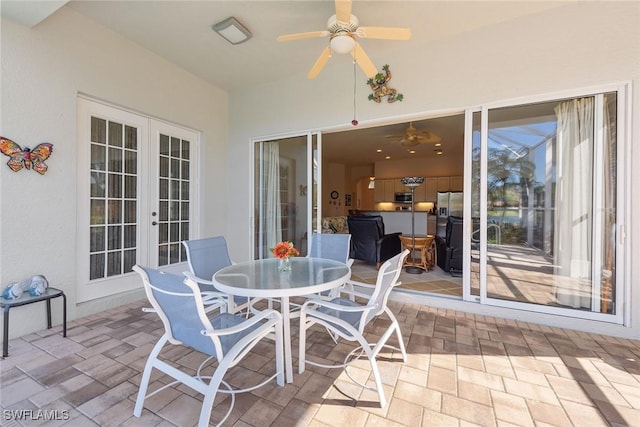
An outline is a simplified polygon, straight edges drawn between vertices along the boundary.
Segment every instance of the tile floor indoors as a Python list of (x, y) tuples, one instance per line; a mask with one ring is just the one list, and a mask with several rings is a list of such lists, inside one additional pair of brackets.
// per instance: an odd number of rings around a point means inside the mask
[[(390, 306), (400, 322), (409, 357), (404, 365), (396, 353), (385, 353), (380, 363), (388, 404), (383, 410), (377, 406), (377, 394), (352, 384), (341, 370), (326, 370), (310, 367), (303, 375), (295, 374), (293, 383), (278, 388), (275, 382), (253, 392), (239, 395), (232, 413), (225, 426), (499, 426), (640, 426), (640, 341), (617, 338), (391, 301)], [(1, 426), (193, 426), (197, 421), (201, 396), (184, 387), (170, 388), (148, 400), (140, 419), (132, 415), (135, 398), (146, 357), (162, 331), (161, 323), (155, 314), (140, 311), (147, 301), (141, 301), (69, 322), (67, 338), (62, 338), (60, 326), (11, 340), (8, 357), (0, 362)], [(272, 343), (264, 342), (226, 376), (234, 386), (252, 379), (252, 372), (267, 373), (273, 368)], [(317, 329), (308, 340), (310, 354), (330, 360), (341, 360), (352, 347), (349, 343), (333, 344), (324, 331)], [(24, 422), (13, 419), (11, 410), (33, 410), (35, 414), (40, 409), (68, 413), (68, 420)], [(199, 354), (178, 347), (162, 354), (188, 369), (196, 367), (202, 359)], [(226, 401), (218, 398), (211, 419), (213, 425), (227, 409)], [(388, 323), (381, 319), (372, 324), (368, 332), (373, 337)], [(166, 378), (156, 374), (151, 386), (161, 384)], [(294, 341), (294, 358), (297, 347), (297, 337)], [(356, 374), (367, 376), (361, 368)]]

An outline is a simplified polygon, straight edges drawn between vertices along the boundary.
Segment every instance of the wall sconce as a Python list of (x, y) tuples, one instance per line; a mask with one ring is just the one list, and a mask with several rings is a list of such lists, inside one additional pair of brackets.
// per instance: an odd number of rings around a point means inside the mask
[(216, 32), (230, 43), (236, 45), (244, 42), (250, 39), (252, 36), (251, 32), (233, 17), (230, 17), (212, 26), (213, 30)]
[(368, 185), (368, 189), (374, 189), (375, 187), (375, 177), (371, 176), (373, 177), (368, 178), (370, 179), (370, 181)]

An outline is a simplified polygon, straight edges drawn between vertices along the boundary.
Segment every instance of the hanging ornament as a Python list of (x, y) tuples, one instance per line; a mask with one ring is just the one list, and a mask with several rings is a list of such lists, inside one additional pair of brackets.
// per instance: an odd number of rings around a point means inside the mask
[(367, 80), (367, 84), (373, 89), (373, 93), (368, 96), (368, 100), (373, 100), (377, 103), (381, 103), (381, 98), (387, 96), (387, 102), (390, 103), (403, 100), (403, 95), (397, 92), (397, 90), (387, 86), (388, 81), (392, 78), (388, 63), (382, 67), (385, 74), (377, 73), (374, 77)]

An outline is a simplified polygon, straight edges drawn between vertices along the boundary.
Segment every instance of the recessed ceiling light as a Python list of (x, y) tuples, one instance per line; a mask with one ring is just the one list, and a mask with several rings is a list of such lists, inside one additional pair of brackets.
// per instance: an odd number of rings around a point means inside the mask
[(390, 156), (386, 156), (385, 159), (390, 159), (391, 157)]
[(440, 143), (437, 143), (436, 142), (435, 147), (439, 147), (443, 144)]
[(415, 154), (417, 152), (414, 150), (409, 150), (410, 155), (411, 154)]
[(377, 149), (376, 151), (377, 153), (381, 153), (382, 151), (382, 149)]

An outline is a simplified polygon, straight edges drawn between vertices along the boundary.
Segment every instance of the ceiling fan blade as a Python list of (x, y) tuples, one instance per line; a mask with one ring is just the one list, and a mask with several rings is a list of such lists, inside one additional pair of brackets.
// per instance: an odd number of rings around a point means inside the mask
[(416, 146), (420, 144), (417, 140), (412, 140), (406, 139), (402, 142), (402, 146)]
[(351, 18), (351, 14), (352, 4), (351, 0), (335, 0), (335, 4), (336, 18), (337, 20), (342, 22), (349, 23)]
[(323, 31), (318, 31), (299, 33), (290, 34), (286, 35), (282, 35), (277, 38), (277, 41), (281, 42), (286, 41), (296, 40), (309, 38), (329, 36), (330, 32), (326, 30), (321, 30)]
[(331, 50), (328, 45), (322, 52), (311, 69), (308, 74), (308, 79), (313, 79), (317, 77), (327, 62), (331, 55)]
[(363, 38), (377, 39), (398, 40), (409, 40), (411, 37), (411, 32), (410, 28), (386, 27), (359, 27), (356, 31), (356, 36)]
[(359, 43), (356, 43), (354, 48), (351, 52), (352, 57), (354, 58), (356, 62), (368, 78), (372, 78), (376, 75), (378, 71), (376, 66), (372, 62), (368, 56), (362, 48)]
[(440, 136), (435, 133), (431, 131), (421, 131), (417, 138), (423, 142), (421, 143), (441, 143), (442, 140)]

